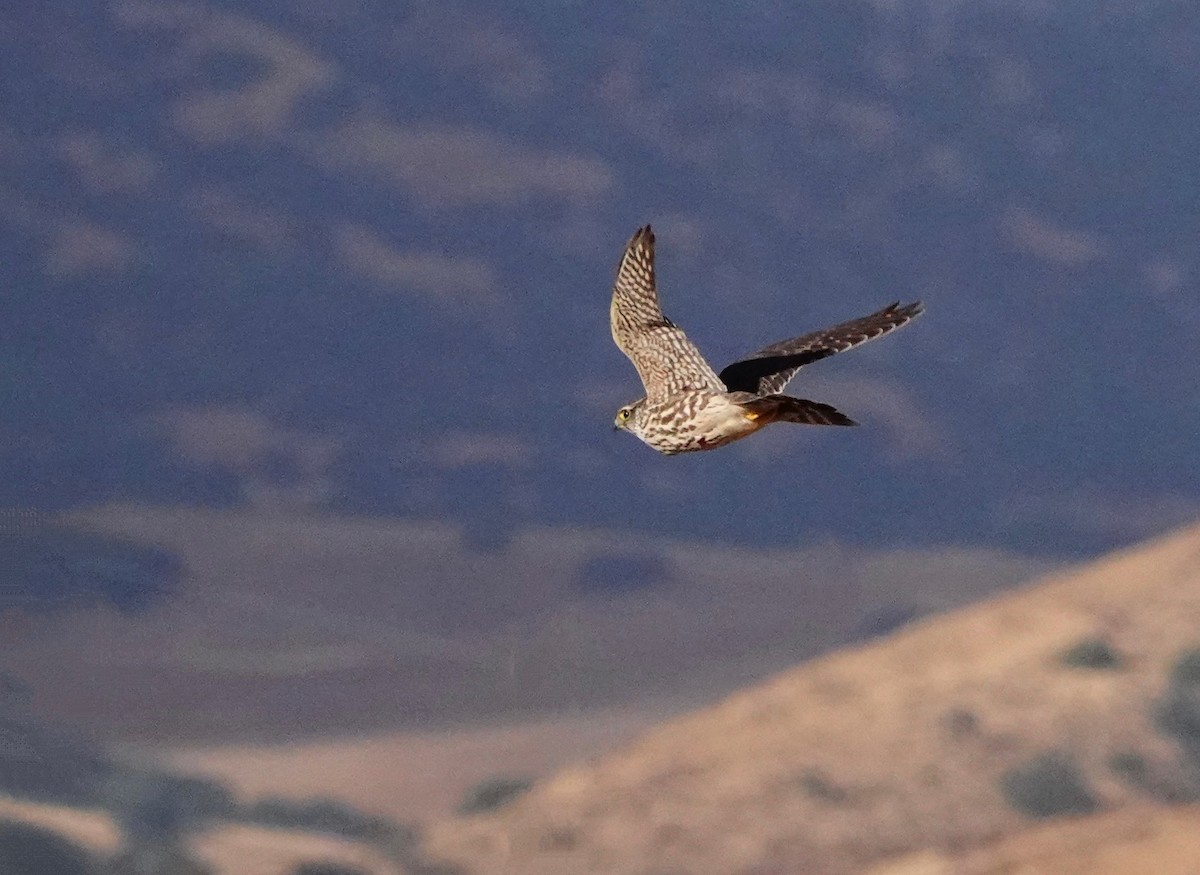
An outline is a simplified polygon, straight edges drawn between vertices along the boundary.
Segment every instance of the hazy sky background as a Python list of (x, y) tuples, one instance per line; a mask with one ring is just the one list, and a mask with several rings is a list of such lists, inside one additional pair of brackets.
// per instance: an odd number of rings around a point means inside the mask
[[(751, 3), (697, 14), (689, 5), (465, 4), (157, 3), (128, 1), (5, 10), (0, 180), (4, 289), (4, 503), (53, 508), (114, 499), (236, 505), (265, 492), (320, 508), (460, 520), (485, 533), (541, 522), (651, 529), (742, 542), (793, 543), (828, 534), (860, 543), (989, 543), (1051, 555), (1100, 549), (1194, 513), (1200, 500), (1194, 450), (1200, 428), (1196, 235), (1200, 212), (1200, 28), (1186, 3)], [(719, 365), (762, 344), (901, 299), (924, 298), (929, 316), (893, 339), (806, 371), (798, 391), (839, 405), (866, 426), (853, 434), (783, 428), (721, 453), (665, 460), (608, 429), (613, 407), (640, 394), (635, 375), (608, 340), (605, 308), (615, 261), (634, 226), (658, 226), (664, 305)]]
[[(635, 544), (670, 537), (722, 547), (990, 548), (1051, 559), (1094, 554), (1162, 530), (1199, 513), (1200, 317), (1200, 18), (1188, 2), (745, 2), (700, 10), (692, 4), (283, 2), (118, 2), (7, 5), (0, 13), (0, 381), (0, 505), (56, 511), (112, 502), (370, 515), (464, 527), (473, 550), (498, 552), (530, 530), (598, 528)], [(869, 312), (893, 300), (924, 299), (928, 315), (890, 338), (804, 370), (794, 393), (836, 405), (864, 426), (851, 431), (778, 427), (721, 451), (667, 459), (609, 427), (616, 407), (642, 394), (635, 373), (608, 337), (608, 294), (622, 244), (644, 222), (656, 226), (663, 304), (718, 367), (766, 343)], [(658, 573), (635, 555), (594, 579)], [(113, 573), (98, 586), (137, 586)]]

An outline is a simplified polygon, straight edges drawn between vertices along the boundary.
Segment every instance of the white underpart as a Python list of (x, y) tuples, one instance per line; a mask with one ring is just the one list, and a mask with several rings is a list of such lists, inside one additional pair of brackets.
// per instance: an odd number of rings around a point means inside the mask
[(717, 395), (711, 397), (705, 406), (696, 412), (696, 432), (707, 437), (710, 444), (718, 441), (727, 442), (753, 432), (759, 428), (761, 424), (748, 419), (742, 407), (723, 396)]
[[(723, 395), (710, 395), (701, 399), (697, 398), (698, 403), (689, 413), (689, 436), (685, 441), (685, 445), (674, 451), (663, 450), (667, 452), (682, 452), (717, 447), (751, 434), (766, 424), (763, 420), (756, 421), (748, 419), (743, 408)], [(653, 434), (639, 436), (654, 447)], [(650, 425), (645, 431), (653, 432), (656, 426)]]

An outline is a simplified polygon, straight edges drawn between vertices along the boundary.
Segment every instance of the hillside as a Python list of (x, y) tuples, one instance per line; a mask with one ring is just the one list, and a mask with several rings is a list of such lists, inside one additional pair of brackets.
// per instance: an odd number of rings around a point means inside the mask
[(1185, 734), (1196, 722), (1162, 720), (1166, 702), (1195, 709), (1200, 630), (1200, 528), (1194, 527), (1067, 572), (1051, 575), (1014, 594), (920, 624), (876, 644), (833, 654), (731, 697), (716, 706), (670, 722), (620, 752), (560, 773), (499, 813), (442, 823), (429, 834), (430, 855), (464, 865), (472, 874), (689, 872), (693, 875), (803, 871), (809, 875), (846, 874), (909, 852), (975, 847), (1019, 831), (1033, 812), (1119, 810), (1128, 804), (1194, 798), (1197, 760), (1187, 761), (1163, 727)]
[[(130, 506), (97, 507), (44, 523), (43, 555), (72, 549), (75, 589), (92, 592), (111, 579), (137, 578), (139, 550), (166, 557), (178, 573), (165, 592), (141, 597), (135, 609), (87, 602), (11, 617), (5, 632), (4, 670), (31, 687), (38, 714), (113, 741), (158, 743), (273, 742), (500, 719), (508, 721), (649, 700), (654, 714), (716, 697), (799, 661), (880, 630), (878, 625), (956, 606), (1017, 583), (1049, 563), (988, 549), (861, 550), (831, 542), (772, 551), (611, 531), (552, 528), (524, 532), (503, 549), (480, 554), (455, 526), (413, 520), (277, 511)], [(124, 546), (122, 552), (99, 552), (105, 538)], [(62, 545), (66, 534), (96, 541)]]
[(1008, 875), (1017, 871), (1023, 875), (1191, 875), (1200, 870), (1200, 835), (1196, 832), (1200, 817), (1200, 807), (1192, 806), (1170, 809), (1130, 806), (1126, 810), (1031, 827), (992, 843), (961, 852), (921, 852), (871, 867), (864, 875)]
[[(404, 867), (369, 845), (332, 836), (297, 830), (265, 828), (240, 824), (218, 824), (188, 836), (185, 846), (189, 855), (206, 865), (213, 875), (292, 875), (300, 864), (322, 863), (367, 875), (400, 875)], [(97, 861), (110, 859), (121, 852), (123, 836), (110, 815), (104, 811), (28, 802), (9, 798), (0, 793), (0, 822), (25, 824), (62, 837)]]

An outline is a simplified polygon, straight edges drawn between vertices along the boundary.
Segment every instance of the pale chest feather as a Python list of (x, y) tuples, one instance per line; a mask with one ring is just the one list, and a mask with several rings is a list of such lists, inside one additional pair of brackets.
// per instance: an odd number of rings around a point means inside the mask
[(673, 453), (697, 451), (715, 448), (753, 433), (767, 423), (747, 414), (745, 409), (721, 395), (695, 395), (675, 399), (669, 410), (666, 406), (655, 411), (654, 426), (646, 429), (644, 440), (664, 452)]

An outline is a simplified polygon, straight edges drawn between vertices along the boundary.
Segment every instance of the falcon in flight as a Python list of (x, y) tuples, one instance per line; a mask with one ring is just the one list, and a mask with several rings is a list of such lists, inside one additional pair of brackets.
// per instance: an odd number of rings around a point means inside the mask
[(830, 405), (780, 394), (802, 366), (887, 334), (923, 313), (921, 302), (900, 306), (899, 301), (867, 316), (768, 346), (716, 373), (682, 331), (664, 316), (658, 300), (654, 263), (654, 236), (648, 224), (636, 232), (627, 246), (619, 266), (610, 309), (611, 332), (616, 345), (632, 361), (642, 380), (647, 395), (617, 411), (614, 427), (628, 431), (655, 449), (668, 455), (716, 448), (744, 437), (773, 422), (849, 426), (857, 424)]

